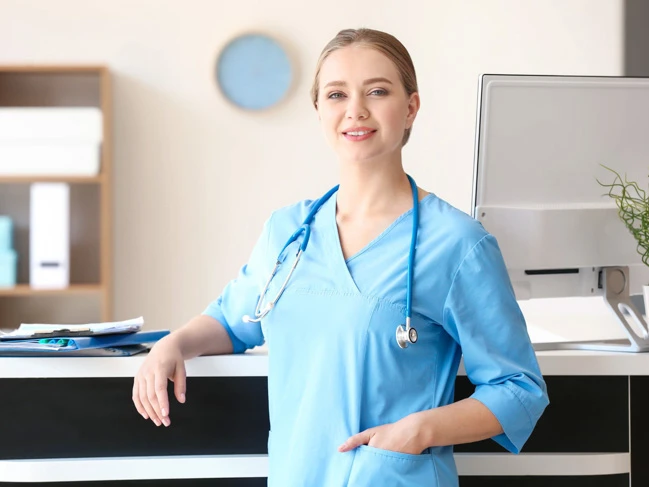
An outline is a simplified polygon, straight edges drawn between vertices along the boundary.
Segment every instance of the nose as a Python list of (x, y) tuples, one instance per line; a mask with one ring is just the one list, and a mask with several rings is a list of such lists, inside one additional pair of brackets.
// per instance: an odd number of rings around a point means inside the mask
[(350, 96), (348, 103), (346, 113), (347, 118), (353, 120), (363, 120), (368, 118), (369, 114), (368, 108), (367, 108), (364, 97), (360, 96)]

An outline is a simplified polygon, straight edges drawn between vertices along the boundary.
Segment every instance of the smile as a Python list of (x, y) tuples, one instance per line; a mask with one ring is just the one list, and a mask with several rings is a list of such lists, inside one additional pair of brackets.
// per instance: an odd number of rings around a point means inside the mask
[(357, 131), (353, 131), (343, 132), (343, 136), (348, 140), (355, 141), (361, 141), (366, 140), (371, 137), (376, 133), (376, 130), (359, 130)]

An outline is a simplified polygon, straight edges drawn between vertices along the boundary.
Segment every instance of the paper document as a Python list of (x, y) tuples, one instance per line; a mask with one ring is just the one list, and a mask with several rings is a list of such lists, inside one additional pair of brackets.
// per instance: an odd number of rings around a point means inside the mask
[(117, 322), (111, 322), (84, 324), (21, 324), (19, 328), (9, 333), (0, 335), (0, 341), (23, 339), (47, 337), (53, 338), (58, 337), (84, 336), (91, 336), (124, 333), (132, 333), (140, 331), (144, 322), (143, 317)]

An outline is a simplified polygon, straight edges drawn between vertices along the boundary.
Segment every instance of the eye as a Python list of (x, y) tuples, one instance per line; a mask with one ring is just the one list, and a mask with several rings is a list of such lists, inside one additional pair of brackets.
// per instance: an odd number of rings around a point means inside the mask
[(344, 96), (342, 93), (338, 92), (333, 92), (326, 97), (329, 99), (336, 99), (340, 98)]
[(379, 88), (372, 90), (370, 93), (370, 95), (374, 95), (383, 96), (387, 95), (389, 93), (387, 91), (381, 88)]

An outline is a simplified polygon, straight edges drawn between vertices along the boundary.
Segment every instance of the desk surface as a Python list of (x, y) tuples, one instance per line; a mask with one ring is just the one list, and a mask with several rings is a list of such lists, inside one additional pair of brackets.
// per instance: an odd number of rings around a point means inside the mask
[[(144, 360), (145, 354), (131, 357), (117, 358), (67, 358), (59, 357), (31, 358), (0, 358), (0, 378), (38, 378), (133, 377)], [(560, 376), (649, 376), (649, 353), (596, 352), (592, 351), (547, 351), (536, 352), (543, 375)], [(208, 356), (195, 358), (187, 362), (187, 374), (191, 377), (221, 377), (266, 376), (268, 372), (268, 361), (267, 350), (263, 347), (240, 355)], [(459, 375), (465, 375), (464, 369), (461, 365)]]
[[(235, 478), (264, 477), (268, 475), (267, 455), (206, 455), (202, 456), (83, 458), (44, 460), (0, 460), (0, 479), (10, 482), (55, 482), (128, 480), (222, 478)], [(626, 474), (630, 472), (630, 455), (625, 453), (557, 454), (537, 454), (523, 453), (516, 455), (505, 453), (457, 453), (455, 457), (459, 475), (512, 476), (544, 476), (548, 475), (581, 476)]]

